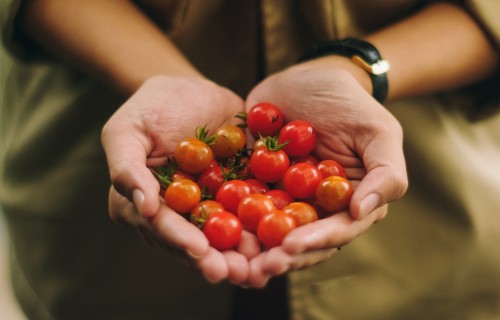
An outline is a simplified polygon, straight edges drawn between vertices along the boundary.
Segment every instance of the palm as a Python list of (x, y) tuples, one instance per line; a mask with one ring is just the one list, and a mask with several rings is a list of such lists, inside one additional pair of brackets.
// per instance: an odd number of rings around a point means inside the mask
[[(263, 252), (252, 260), (250, 282), (254, 285), (258, 286), (265, 282), (268, 276), (312, 265), (328, 258), (338, 246), (344, 245), (368, 229), (373, 222), (384, 217), (386, 212), (384, 204), (399, 197), (404, 193), (406, 176), (402, 147), (402, 134), (400, 126), (393, 116), (367, 93), (349, 73), (345, 71), (320, 68), (308, 64), (291, 68), (268, 78), (258, 85), (249, 95), (245, 105), (248, 109), (259, 102), (268, 102), (276, 104), (283, 112), (287, 121), (301, 119), (311, 122), (317, 133), (316, 155), (321, 159), (333, 159), (343, 165), (350, 180), (355, 180), (355, 191), (351, 201), (349, 210), (296, 229), (285, 238), (283, 246), (277, 247), (268, 252)], [(373, 194), (378, 201), (371, 200), (369, 205), (364, 199), (374, 199)], [(371, 212), (366, 218), (362, 219), (362, 215)]]
[[(115, 220), (119, 220), (137, 229), (170, 252), (177, 252), (200, 270), (209, 280), (216, 281), (227, 278), (235, 282), (244, 280), (248, 271), (248, 261), (246, 257), (235, 251), (223, 253), (209, 247), (206, 239), (201, 231), (167, 206), (159, 197), (159, 185), (149, 170), (148, 166), (161, 163), (174, 149), (177, 142), (185, 137), (193, 136), (196, 128), (201, 125), (206, 125), (211, 130), (232, 118), (236, 113), (243, 110), (243, 101), (233, 93), (206, 80), (159, 77), (147, 83), (118, 110), (108, 122), (103, 130), (102, 139), (108, 160), (113, 185), (110, 192), (110, 215)], [(247, 250), (243, 242), (243, 251)]]

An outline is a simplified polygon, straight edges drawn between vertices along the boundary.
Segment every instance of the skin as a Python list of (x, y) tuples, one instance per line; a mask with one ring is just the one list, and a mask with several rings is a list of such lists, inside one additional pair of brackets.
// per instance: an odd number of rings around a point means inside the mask
[[(110, 194), (110, 218), (136, 228), (151, 242), (182, 258), (198, 269), (209, 281), (216, 282), (226, 279), (241, 286), (263, 287), (272, 276), (314, 265), (331, 257), (339, 247), (348, 243), (363, 233), (375, 222), (384, 218), (387, 212), (386, 204), (403, 196), (408, 185), (402, 145), (402, 128), (393, 116), (371, 96), (371, 84), (367, 73), (345, 58), (333, 55), (308, 61), (291, 67), (267, 78), (255, 87), (244, 101), (226, 88), (221, 87), (200, 74), (164, 34), (129, 1), (88, 0), (83, 7), (78, 0), (48, 0), (44, 1), (28, 1), (22, 8), (21, 22), (27, 33), (42, 45), (89, 74), (130, 97), (109, 120), (102, 132), (102, 142), (107, 156), (112, 183)], [(288, 118), (307, 120), (314, 124), (318, 134), (317, 154), (322, 158), (331, 158), (345, 166), (348, 178), (355, 181), (355, 190), (349, 210), (296, 229), (285, 238), (283, 245), (261, 253), (255, 236), (245, 233), (238, 249), (222, 253), (209, 247), (206, 239), (200, 231), (165, 205), (158, 196), (159, 186), (146, 167), (172, 152), (176, 141), (192, 134), (195, 127), (204, 122), (213, 130), (238, 111), (249, 108), (261, 100), (277, 104)], [(442, 3), (427, 7), (416, 15), (367, 37), (391, 63), (389, 100), (463, 86), (488, 77), (498, 68), (498, 54), (476, 23), (464, 10), (450, 4)], [(141, 46), (137, 45), (136, 39), (141, 39)], [(78, 15), (71, 14), (77, 7)]]

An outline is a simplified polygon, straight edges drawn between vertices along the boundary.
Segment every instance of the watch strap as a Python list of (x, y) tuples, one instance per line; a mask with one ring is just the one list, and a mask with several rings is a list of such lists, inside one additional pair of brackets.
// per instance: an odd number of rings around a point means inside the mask
[(305, 53), (298, 61), (306, 61), (317, 57), (334, 54), (350, 57), (353, 62), (367, 71), (371, 79), (372, 85), (372, 94), (375, 99), (381, 103), (383, 103), (387, 97), (388, 91), (388, 85), (387, 72), (390, 67), (388, 61), (383, 59), (376, 47), (369, 42), (354, 38), (347, 38), (340, 40), (332, 40), (319, 42), (314, 45), (312, 49)]

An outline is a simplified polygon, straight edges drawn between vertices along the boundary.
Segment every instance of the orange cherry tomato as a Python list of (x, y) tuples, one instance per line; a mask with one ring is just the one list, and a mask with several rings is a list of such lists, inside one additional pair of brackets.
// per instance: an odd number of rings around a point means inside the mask
[(296, 228), (296, 224), (295, 220), (291, 215), (287, 214), (281, 210), (276, 210), (261, 218), (257, 228), (257, 236), (259, 240), (265, 247), (270, 248), (275, 247), (281, 245), (284, 238), (289, 232)]
[(185, 138), (178, 143), (174, 151), (174, 157), (177, 165), (181, 170), (191, 174), (197, 174), (203, 171), (209, 167), (212, 163), (213, 158), (214, 158), (212, 149), (204, 142), (196, 138)]
[(349, 205), (353, 192), (353, 188), (351, 183), (346, 179), (342, 177), (338, 176), (329, 176), (321, 181), (317, 187), (315, 195), (317, 205), (318, 205), (329, 213), (333, 213), (339, 211), (347, 209)]
[(237, 211), (237, 215), (245, 229), (253, 233), (257, 232), (257, 227), (260, 220), (263, 216), (276, 210), (272, 200), (263, 194), (258, 194), (256, 193), (248, 195), (241, 200), (238, 206)]
[(318, 220), (318, 215), (316, 209), (311, 205), (305, 202), (293, 202), (288, 205), (282, 209), (284, 213), (291, 215), (295, 220), (297, 227)]
[(198, 203), (191, 211), (190, 217), (190, 221), (201, 229), (202, 229), (206, 221), (210, 215), (216, 212), (220, 212), (225, 211), (221, 204), (213, 200), (205, 200)]
[(197, 183), (191, 180), (187, 179), (179, 179), (181, 180), (176, 180), (171, 183), (166, 190), (164, 196), (167, 205), (172, 209), (177, 212), (181, 214), (189, 213), (201, 200), (201, 191)]
[(234, 156), (238, 152), (244, 149), (246, 142), (246, 138), (245, 134), (242, 129), (234, 125), (226, 124), (220, 127), (214, 132), (215, 140), (211, 147), (214, 154), (216, 158), (221, 159), (226, 159)]

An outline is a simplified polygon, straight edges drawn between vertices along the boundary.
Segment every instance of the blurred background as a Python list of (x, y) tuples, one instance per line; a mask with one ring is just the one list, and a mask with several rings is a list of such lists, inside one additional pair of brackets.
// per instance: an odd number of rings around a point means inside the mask
[[(18, 320), (25, 319), (22, 314), (13, 296), (8, 273), (8, 259), (9, 249), (8, 235), (4, 220), (3, 214), (0, 206), (0, 319), (11, 320)], [(5, 71), (10, 61), (3, 48), (0, 45), (0, 105), (3, 101), (3, 95), (4, 85), (6, 81), (6, 73)], [(0, 8), (1, 11), (4, 8)]]
[(11, 320), (18, 320), (25, 319), (22, 314), (14, 297), (12, 291), (10, 284), (8, 266), (8, 236), (6, 228), (4, 223), (3, 216), (0, 208), (0, 319)]

